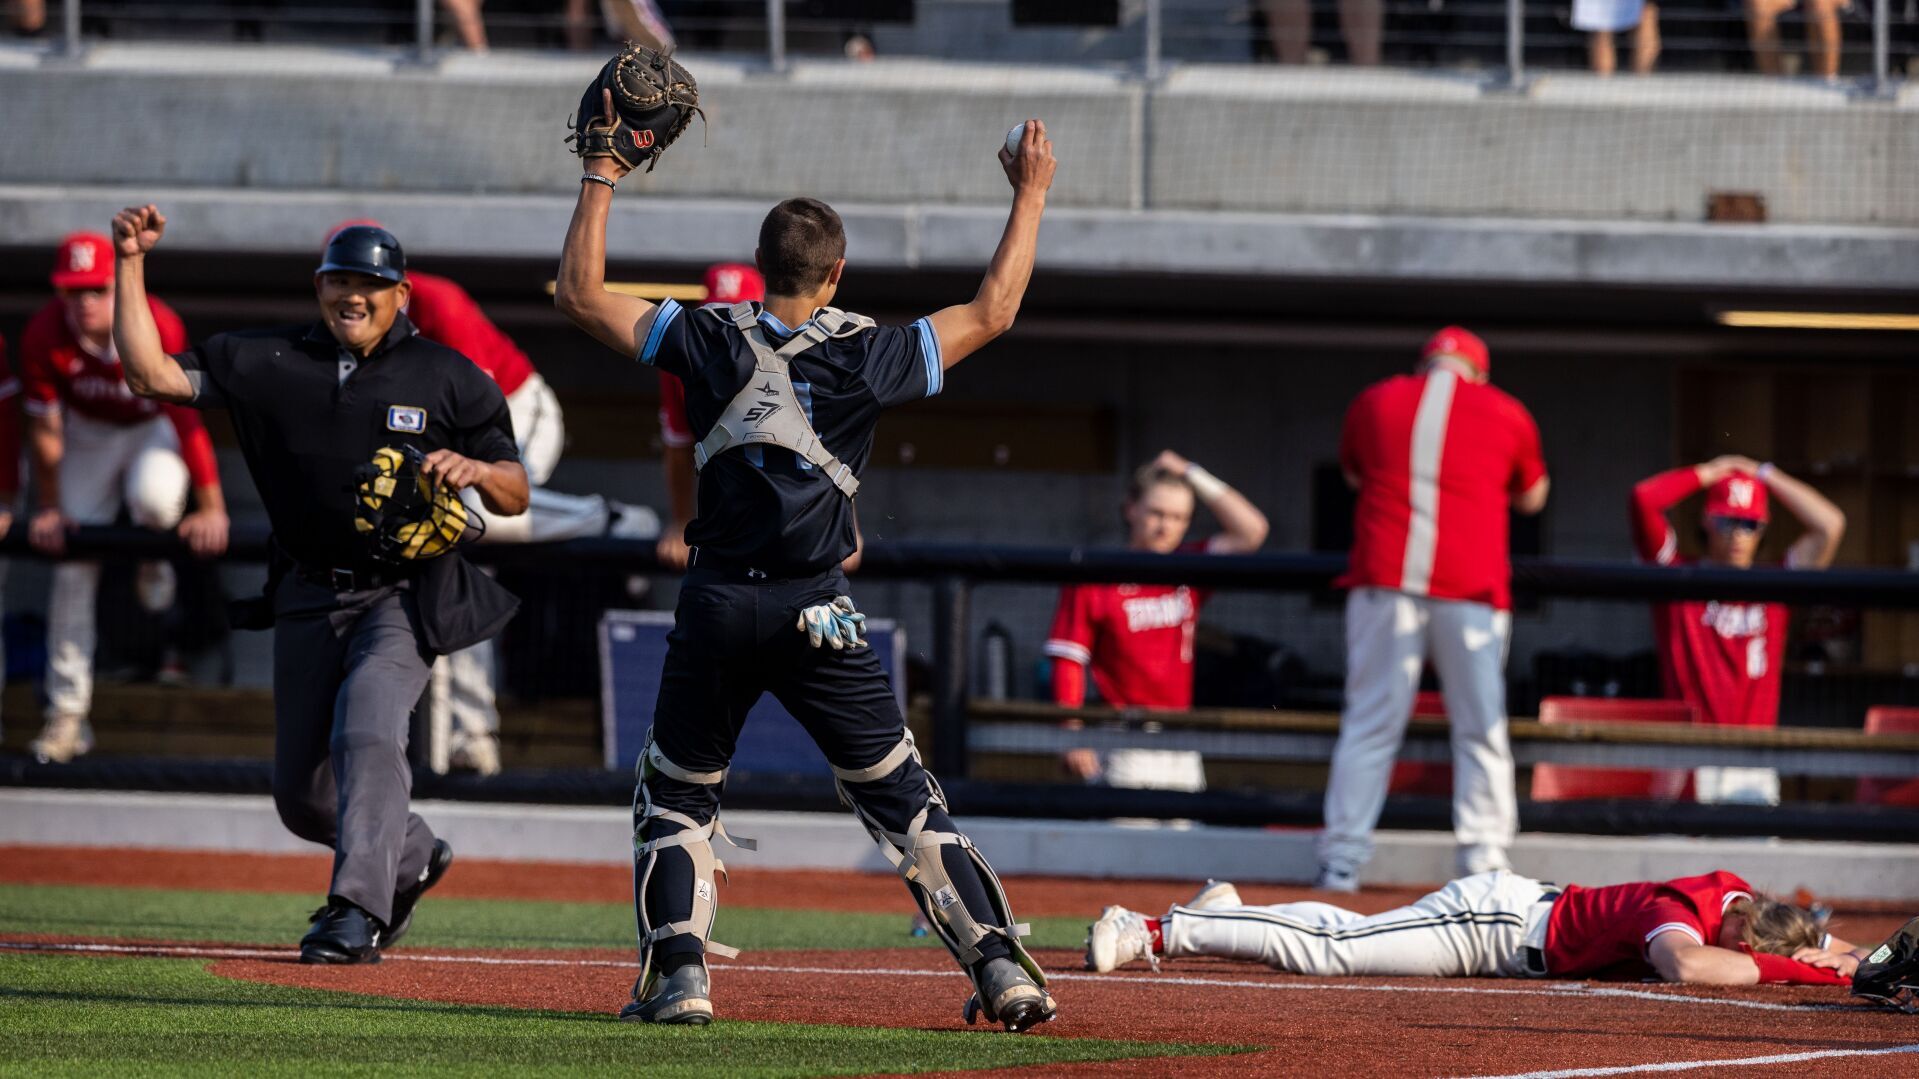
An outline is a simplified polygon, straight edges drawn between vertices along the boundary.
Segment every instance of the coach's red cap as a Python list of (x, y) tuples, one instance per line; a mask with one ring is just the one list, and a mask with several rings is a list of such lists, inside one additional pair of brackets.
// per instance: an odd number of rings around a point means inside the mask
[(1489, 352), (1483, 340), (1475, 334), (1459, 326), (1448, 326), (1435, 333), (1426, 344), (1421, 354), (1422, 362), (1440, 356), (1451, 356), (1467, 362), (1483, 375), (1489, 374), (1490, 368)]
[(764, 300), (764, 281), (758, 270), (750, 265), (739, 263), (719, 263), (706, 269), (704, 281), (707, 292), (706, 302), (729, 304)]
[(1769, 520), (1769, 492), (1764, 482), (1752, 474), (1740, 472), (1726, 476), (1709, 488), (1706, 494), (1705, 514), (1707, 518), (1723, 517), (1765, 522)]
[(57, 289), (95, 289), (107, 287), (113, 280), (114, 253), (111, 241), (105, 235), (89, 232), (76, 232), (64, 238), (58, 247), (50, 284)]

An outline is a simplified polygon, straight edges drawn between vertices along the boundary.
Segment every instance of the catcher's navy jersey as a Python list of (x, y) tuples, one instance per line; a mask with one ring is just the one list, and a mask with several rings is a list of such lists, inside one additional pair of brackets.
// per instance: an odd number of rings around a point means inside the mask
[[(705, 555), (744, 564), (779, 577), (809, 576), (835, 566), (856, 549), (853, 503), (811, 464), (780, 447), (746, 446), (719, 453), (701, 471), (696, 519), (687, 528), (686, 541)], [(828, 450), (858, 476), (866, 466), (881, 410), (932, 395), (941, 389), (942, 373), (937, 337), (927, 319), (906, 326), (872, 327), (819, 343), (791, 361), (791, 380), (812, 426)], [(663, 303), (637, 358), (683, 380), (687, 414), (695, 439), (704, 439), (755, 370), (754, 353), (721, 304), (689, 310), (670, 300)], [(755, 303), (754, 307), (771, 346), (777, 348), (796, 333)]]
[(308, 569), (363, 568), (370, 560), (368, 545), (354, 528), (356, 473), (381, 446), (413, 445), (427, 452), (444, 447), (483, 462), (519, 462), (506, 399), (491, 378), (458, 352), (419, 336), (403, 314), (371, 355), (345, 366), (342, 351), (324, 323), (217, 335), (175, 356), (195, 390), (194, 408), (227, 408), (252, 478), (282, 549)]

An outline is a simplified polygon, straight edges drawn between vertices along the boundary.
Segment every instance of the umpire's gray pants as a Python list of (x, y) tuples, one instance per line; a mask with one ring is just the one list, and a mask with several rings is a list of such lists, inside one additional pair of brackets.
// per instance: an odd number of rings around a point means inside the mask
[(435, 837), (424, 821), (408, 809), (412, 774), (406, 755), (410, 714), (426, 684), (431, 666), (415, 627), (413, 595), (403, 586), (339, 594), (289, 573), (277, 592), (274, 655), (276, 745), (273, 793), (280, 818), (294, 834), (336, 851), (330, 894), (353, 903), (383, 923), (388, 922), (398, 881), (417, 881), (426, 869)]

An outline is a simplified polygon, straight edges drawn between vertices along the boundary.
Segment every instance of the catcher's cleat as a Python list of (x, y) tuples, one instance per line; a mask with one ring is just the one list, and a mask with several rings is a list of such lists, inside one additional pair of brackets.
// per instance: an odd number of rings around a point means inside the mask
[(1099, 919), (1089, 927), (1086, 945), (1085, 967), (1105, 974), (1129, 962), (1144, 959), (1155, 972), (1159, 969), (1159, 962), (1151, 947), (1151, 935), (1142, 914), (1115, 905), (1106, 907)]
[(1053, 999), (1020, 964), (1009, 958), (997, 957), (986, 961), (978, 976), (979, 991), (967, 1000), (963, 1014), (968, 1025), (974, 1024), (982, 1013), (989, 1022), (999, 1022), (1009, 1033), (1020, 1033), (1040, 1023), (1050, 1021), (1057, 1017), (1058, 1007)]
[(1919, 918), (1914, 918), (1869, 954), (1856, 970), (1852, 979), (1852, 994), (1912, 1014), (1919, 1014)]
[(1242, 900), (1234, 884), (1227, 881), (1209, 879), (1195, 895), (1183, 905), (1188, 908), (1197, 909), (1220, 909), (1244, 906)]
[(387, 932), (383, 947), (393, 947), (409, 929), (413, 912), (422, 896), (442, 879), (453, 861), (453, 850), (444, 839), (436, 839), (427, 864), (419, 880), (410, 886), (396, 892), (391, 912), (392, 928)]
[(676, 1025), (707, 1025), (713, 1020), (714, 1015), (709, 996), (709, 977), (703, 963), (694, 962), (654, 981), (655, 992), (643, 1000), (636, 1000), (623, 1007), (619, 1015), (620, 1020)]
[(315, 912), (310, 919), (313, 925), (301, 942), (300, 962), (308, 964), (348, 965), (380, 963), (383, 931), (379, 923), (359, 907), (330, 896), (328, 905)]

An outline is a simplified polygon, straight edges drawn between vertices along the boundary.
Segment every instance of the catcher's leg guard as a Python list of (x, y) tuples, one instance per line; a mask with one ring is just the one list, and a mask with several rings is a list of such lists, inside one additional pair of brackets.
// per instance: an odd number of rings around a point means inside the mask
[[(704, 993), (705, 978), (698, 979), (703, 993), (660, 1006), (653, 1003), (662, 979), (657, 953), (661, 944), (688, 936), (694, 948), (676, 950), (735, 957), (738, 950), (708, 939), (717, 910), (716, 875), (724, 876), (725, 866), (715, 855), (710, 840), (716, 836), (742, 849), (756, 849), (756, 841), (728, 836), (716, 815), (726, 772), (694, 772), (669, 761), (649, 737), (637, 767), (638, 777), (633, 814), (635, 830), (635, 902), (640, 970), (634, 986), (633, 1001), (621, 1016), (665, 1023), (708, 1021), (713, 1013)], [(690, 861), (690, 869), (660, 864), (678, 853)], [(684, 914), (655, 924), (656, 909)], [(695, 964), (704, 969), (703, 957)]]
[[(969, 1024), (983, 1011), (988, 1020), (1019, 1030), (1054, 1017), (1058, 1008), (1046, 990), (1044, 973), (1019, 941), (1031, 928), (1015, 921), (999, 878), (968, 837), (958, 831), (947, 812), (943, 792), (922, 765), (909, 732), (903, 732), (902, 740), (877, 763), (863, 769), (834, 768), (839, 796), (862, 823), (903, 878), (926, 920), (973, 980), (975, 991), (964, 1011)], [(996, 971), (989, 986), (986, 968), (1008, 958), (1031, 978), (1031, 987), (1008, 993), (1010, 982)], [(1017, 1004), (1019, 1015), (1002, 1015), (996, 1004)]]

